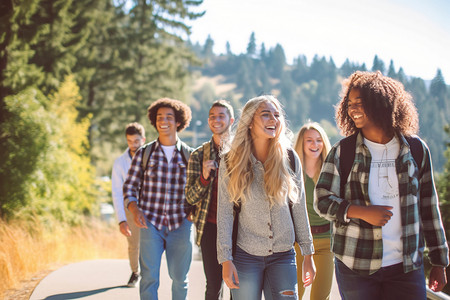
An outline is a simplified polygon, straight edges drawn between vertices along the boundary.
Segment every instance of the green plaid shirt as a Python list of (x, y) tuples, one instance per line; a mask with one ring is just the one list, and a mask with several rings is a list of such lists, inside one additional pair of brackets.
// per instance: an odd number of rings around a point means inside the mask
[[(356, 144), (355, 159), (345, 187), (345, 199), (340, 198), (340, 142), (333, 146), (326, 159), (316, 187), (316, 196), (314, 206), (319, 215), (333, 222), (332, 249), (336, 257), (351, 269), (360, 274), (372, 274), (381, 268), (383, 248), (381, 227), (372, 225), (360, 219), (346, 219), (348, 207), (352, 204), (366, 206), (371, 205), (368, 190), (368, 184), (371, 161), (371, 156), (369, 150), (363, 142), (363, 137), (361, 133), (357, 137)], [(432, 265), (441, 266), (448, 266), (448, 248), (442, 222), (433, 178), (430, 153), (426, 144), (422, 140), (423, 154), (422, 165), (418, 168), (410, 151), (409, 145), (403, 136), (399, 136), (400, 144), (400, 153), (395, 162), (399, 185), (401, 212), (403, 251), (403, 267), (405, 273), (419, 268), (423, 263), (422, 257), (425, 241), (429, 251), (428, 255)]]
[[(196, 206), (195, 213), (193, 217), (193, 221), (196, 227), (197, 231), (196, 243), (199, 245), (201, 240), (208, 213), (212, 191), (213, 180), (210, 180), (207, 186), (203, 185), (200, 180), (202, 174), (202, 170), (204, 155), (208, 155), (207, 160), (215, 160), (217, 155), (215, 149), (213, 139), (194, 150), (190, 157), (187, 172), (187, 180), (185, 190), (186, 201), (190, 204)], [(205, 149), (209, 149), (209, 153), (204, 154)]]

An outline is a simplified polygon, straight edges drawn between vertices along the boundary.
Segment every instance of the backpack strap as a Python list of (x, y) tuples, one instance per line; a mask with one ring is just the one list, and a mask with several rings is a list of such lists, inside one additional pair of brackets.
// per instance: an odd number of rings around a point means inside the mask
[(203, 160), (202, 158), (203, 164), (207, 161), (210, 160), (211, 148), (211, 143), (210, 141), (203, 143)]
[(183, 161), (187, 167), (189, 159), (191, 154), (193, 150), (193, 149), (183, 142), (181, 140), (181, 153)]
[(290, 165), (291, 170), (295, 173), (296, 169), (295, 159), (294, 154), (294, 150), (291, 148), (290, 148), (286, 151), (288, 151), (288, 154)]
[(141, 178), (143, 178), (145, 170), (146, 170), (148, 163), (149, 159), (151, 155), (154, 151), (156, 146), (156, 140), (155, 140), (143, 146), (144, 150), (143, 149), (142, 154), (141, 167), (143, 172), (142, 173)]
[(420, 171), (422, 166), (423, 160), (423, 147), (421, 142), (419, 138), (418, 137), (410, 136), (405, 136), (405, 138), (410, 146), (410, 149), (413, 157), (418, 167), (419, 171)]
[(356, 140), (358, 133), (352, 135), (345, 138), (340, 141), (340, 194), (341, 198), (345, 198), (345, 184), (347, 183), (347, 179), (349, 175), (355, 158), (356, 144)]

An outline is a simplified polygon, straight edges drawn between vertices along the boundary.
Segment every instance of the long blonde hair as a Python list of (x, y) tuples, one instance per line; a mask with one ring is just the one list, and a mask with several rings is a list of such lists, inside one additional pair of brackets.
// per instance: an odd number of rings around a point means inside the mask
[(300, 159), (303, 167), (305, 165), (304, 144), (304, 135), (307, 130), (316, 130), (320, 135), (322, 139), (324, 147), (323, 148), (320, 157), (320, 166), (316, 171), (313, 178), (314, 183), (316, 183), (320, 174), (321, 169), (327, 155), (331, 148), (331, 145), (328, 137), (324, 129), (320, 125), (319, 123), (315, 122), (308, 122), (302, 126), (299, 131), (296, 139), (294, 148), (298, 155)]
[(249, 127), (253, 120), (254, 115), (260, 105), (266, 102), (272, 103), (280, 112), (280, 129), (275, 137), (269, 141), (269, 154), (264, 164), (264, 188), (269, 200), (271, 206), (275, 203), (281, 204), (285, 202), (287, 195), (294, 203), (298, 197), (298, 189), (293, 176), (290, 172), (287, 150), (290, 146), (289, 134), (291, 133), (286, 127), (284, 113), (280, 103), (274, 96), (268, 95), (264, 95), (250, 99), (243, 108), (237, 128), (229, 150), (226, 154), (227, 172), (229, 179), (228, 189), (231, 201), (235, 203), (244, 202), (249, 192), (248, 188), (253, 180), (253, 175), (251, 160), (251, 156), (254, 146)]

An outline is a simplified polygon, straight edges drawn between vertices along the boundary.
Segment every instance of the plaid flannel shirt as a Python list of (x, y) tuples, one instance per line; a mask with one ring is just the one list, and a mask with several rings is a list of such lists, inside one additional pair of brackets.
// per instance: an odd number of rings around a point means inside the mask
[[(181, 224), (186, 216), (184, 205), (185, 198), (184, 189), (186, 181), (186, 167), (181, 155), (181, 142), (178, 138), (173, 155), (172, 160), (168, 162), (158, 140), (154, 150), (149, 159), (144, 175), (143, 183), (141, 181), (142, 167), (141, 165), (143, 148), (138, 149), (133, 159), (125, 182), (123, 188), (125, 207), (128, 207), (129, 202), (136, 201), (139, 207), (150, 222), (160, 231), (164, 225), (164, 218), (168, 221), (167, 225), (170, 231), (177, 229)], [(141, 197), (138, 196), (141, 189)]]
[(217, 154), (215, 149), (213, 139), (197, 148), (190, 156), (187, 172), (187, 181), (185, 189), (186, 200), (189, 204), (197, 206), (197, 208), (193, 217), (193, 221), (196, 226), (197, 234), (196, 241), (197, 245), (200, 245), (201, 240), (208, 213), (211, 200), (213, 185), (214, 180), (210, 180), (208, 184), (204, 185), (201, 181), (203, 162), (203, 158), (205, 154), (205, 144), (210, 144), (209, 160), (216, 160)]
[[(352, 204), (366, 206), (371, 205), (368, 190), (368, 184), (371, 161), (370, 152), (363, 142), (363, 137), (361, 133), (357, 137), (356, 144), (355, 159), (345, 187), (345, 199), (340, 198), (340, 146), (339, 141), (330, 151), (323, 166), (316, 188), (315, 209), (319, 215), (333, 222), (332, 249), (336, 257), (351, 269), (360, 274), (371, 274), (375, 272), (381, 267), (383, 248), (381, 227), (372, 225), (360, 219), (346, 219), (348, 207)], [(400, 135), (400, 153), (395, 163), (398, 178), (401, 210), (403, 253), (403, 267), (405, 273), (419, 268), (423, 262), (422, 258), (425, 241), (429, 251), (428, 255), (432, 265), (443, 266), (448, 266), (448, 247), (441, 218), (433, 177), (430, 153), (426, 144), (422, 140), (423, 152), (422, 165), (418, 168), (411, 153), (409, 146), (404, 137)]]

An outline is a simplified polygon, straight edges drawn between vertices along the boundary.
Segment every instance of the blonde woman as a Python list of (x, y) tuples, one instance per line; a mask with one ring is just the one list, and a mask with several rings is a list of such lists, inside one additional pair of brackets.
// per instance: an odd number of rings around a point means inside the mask
[[(308, 122), (299, 129), (294, 148), (300, 159), (303, 169), (303, 175), (305, 187), (307, 208), (315, 252), (314, 255), (314, 260), (317, 270), (315, 281), (311, 288), (310, 300), (320, 300), (329, 299), (333, 276), (334, 269), (333, 254), (330, 249), (330, 240), (331, 236), (330, 229), (330, 222), (318, 215), (313, 208), (314, 189), (317, 181), (324, 161), (331, 147), (327, 134), (321, 126), (315, 122)], [(300, 253), (298, 245), (296, 244), (297, 273), (299, 277), (302, 273), (303, 255)], [(305, 290), (299, 280), (299, 299), (303, 296)]]
[[(249, 100), (244, 107), (236, 131), (235, 136), (219, 168), (218, 207), (217, 217), (218, 237), (217, 241), (218, 261), (223, 267), (223, 279), (230, 289), (234, 300), (256, 300), (261, 298), (263, 292), (266, 299), (288, 299), (287, 296), (297, 300), (295, 252), (293, 247), (294, 241), (298, 243), (304, 256), (302, 279), (306, 286), (313, 282), (315, 271), (312, 255), (314, 251), (307, 213), (301, 166), (298, 156), (292, 150), (295, 163), (295, 172), (291, 170), (288, 153), (289, 141), (283, 111), (279, 102), (274, 96), (263, 95)], [(234, 204), (240, 207), (235, 253), (232, 253), (233, 211)], [(292, 215), (289, 208), (289, 198), (292, 203)]]

